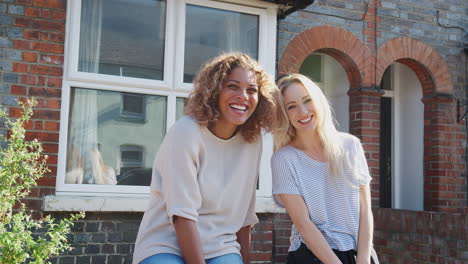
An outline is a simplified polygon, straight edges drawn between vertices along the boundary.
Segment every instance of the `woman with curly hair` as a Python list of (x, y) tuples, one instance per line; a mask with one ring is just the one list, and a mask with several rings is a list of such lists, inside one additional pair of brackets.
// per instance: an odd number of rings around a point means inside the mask
[(271, 160), (273, 179), (273, 196), (278, 204), (285, 207), (293, 222), (287, 264), (356, 263), (370, 263), (373, 228), (369, 183), (371, 179), (363, 149), (359, 139), (349, 134), (338, 132), (335, 127), (331, 108), (325, 96), (319, 87), (304, 75), (292, 74), (281, 79), (278, 84), (281, 94), (279, 107), (282, 112), (281, 125), (274, 133), (275, 152)]
[(152, 175), (150, 204), (143, 217), (136, 242), (133, 263), (147, 264), (152, 263), (206, 263), (210, 264), (223, 263), (249, 263), (250, 237), (250, 227), (258, 221), (255, 212), (255, 192), (262, 149), (261, 134), (262, 129), (269, 131), (273, 126), (275, 107), (274, 94), (277, 89), (269, 74), (261, 68), (255, 60), (242, 53), (228, 53), (216, 57), (203, 66), (194, 81), (194, 88), (188, 100), (185, 111), (186, 115), (177, 121), (167, 134), (156, 156)]

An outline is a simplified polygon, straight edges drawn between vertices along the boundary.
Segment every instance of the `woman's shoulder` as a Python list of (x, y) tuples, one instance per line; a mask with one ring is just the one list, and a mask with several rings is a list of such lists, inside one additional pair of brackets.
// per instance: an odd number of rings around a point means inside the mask
[(187, 142), (192, 141), (200, 137), (201, 131), (200, 125), (196, 121), (193, 117), (189, 116), (183, 116), (171, 127), (167, 133), (166, 138), (170, 138), (177, 141), (183, 142)]
[(273, 153), (272, 158), (272, 162), (290, 162), (293, 157), (295, 156), (295, 152), (294, 147), (290, 146), (292, 145), (287, 145), (282, 147)]
[(348, 149), (353, 149), (355, 148), (357, 144), (361, 144), (359, 138), (351, 134), (343, 132), (339, 132), (338, 134), (340, 138), (344, 148), (350, 150)]

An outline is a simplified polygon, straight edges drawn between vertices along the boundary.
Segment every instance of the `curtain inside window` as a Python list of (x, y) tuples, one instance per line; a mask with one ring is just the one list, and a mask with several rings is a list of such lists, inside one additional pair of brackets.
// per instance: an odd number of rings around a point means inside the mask
[(99, 69), (101, 35), (102, 13), (102, 0), (83, 0), (82, 5), (81, 20), (79, 63), (78, 67), (79, 71), (97, 73)]

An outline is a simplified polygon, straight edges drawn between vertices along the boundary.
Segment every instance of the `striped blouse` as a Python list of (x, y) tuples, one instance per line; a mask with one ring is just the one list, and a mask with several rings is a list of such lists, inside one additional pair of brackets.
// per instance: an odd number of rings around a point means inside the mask
[[(344, 149), (355, 168), (354, 173), (349, 170), (344, 170), (344, 177), (350, 181), (346, 181), (341, 177), (337, 177), (329, 174), (327, 162), (316, 161), (300, 150), (290, 145), (284, 147), (274, 153), (271, 162), (273, 178), (273, 196), (278, 205), (284, 207), (277, 194), (297, 194), (302, 196), (308, 209), (310, 218), (324, 236), (331, 248), (344, 251), (357, 248), (359, 221), (359, 185), (369, 184), (371, 179), (363, 149), (359, 139), (349, 134), (340, 133)], [(293, 224), (291, 234), (289, 251), (296, 251), (304, 240)], [(362, 176), (356, 178), (355, 173)]]

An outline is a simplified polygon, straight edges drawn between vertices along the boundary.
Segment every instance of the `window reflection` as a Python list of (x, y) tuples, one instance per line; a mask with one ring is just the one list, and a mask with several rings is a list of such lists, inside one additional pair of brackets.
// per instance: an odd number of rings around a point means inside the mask
[[(154, 157), (166, 131), (166, 116), (167, 98), (163, 96), (147, 95), (140, 95), (116, 92), (77, 88), (72, 88), (71, 99), (71, 106), (69, 122), (67, 160), (66, 177), (65, 182), (69, 184), (109, 184), (132, 185), (149, 185), (151, 177), (151, 170)], [(133, 105), (128, 105), (127, 110), (146, 113), (147, 117), (144, 122), (136, 122), (132, 119), (122, 118), (122, 100), (123, 96), (135, 96), (143, 100), (129, 100)]]

